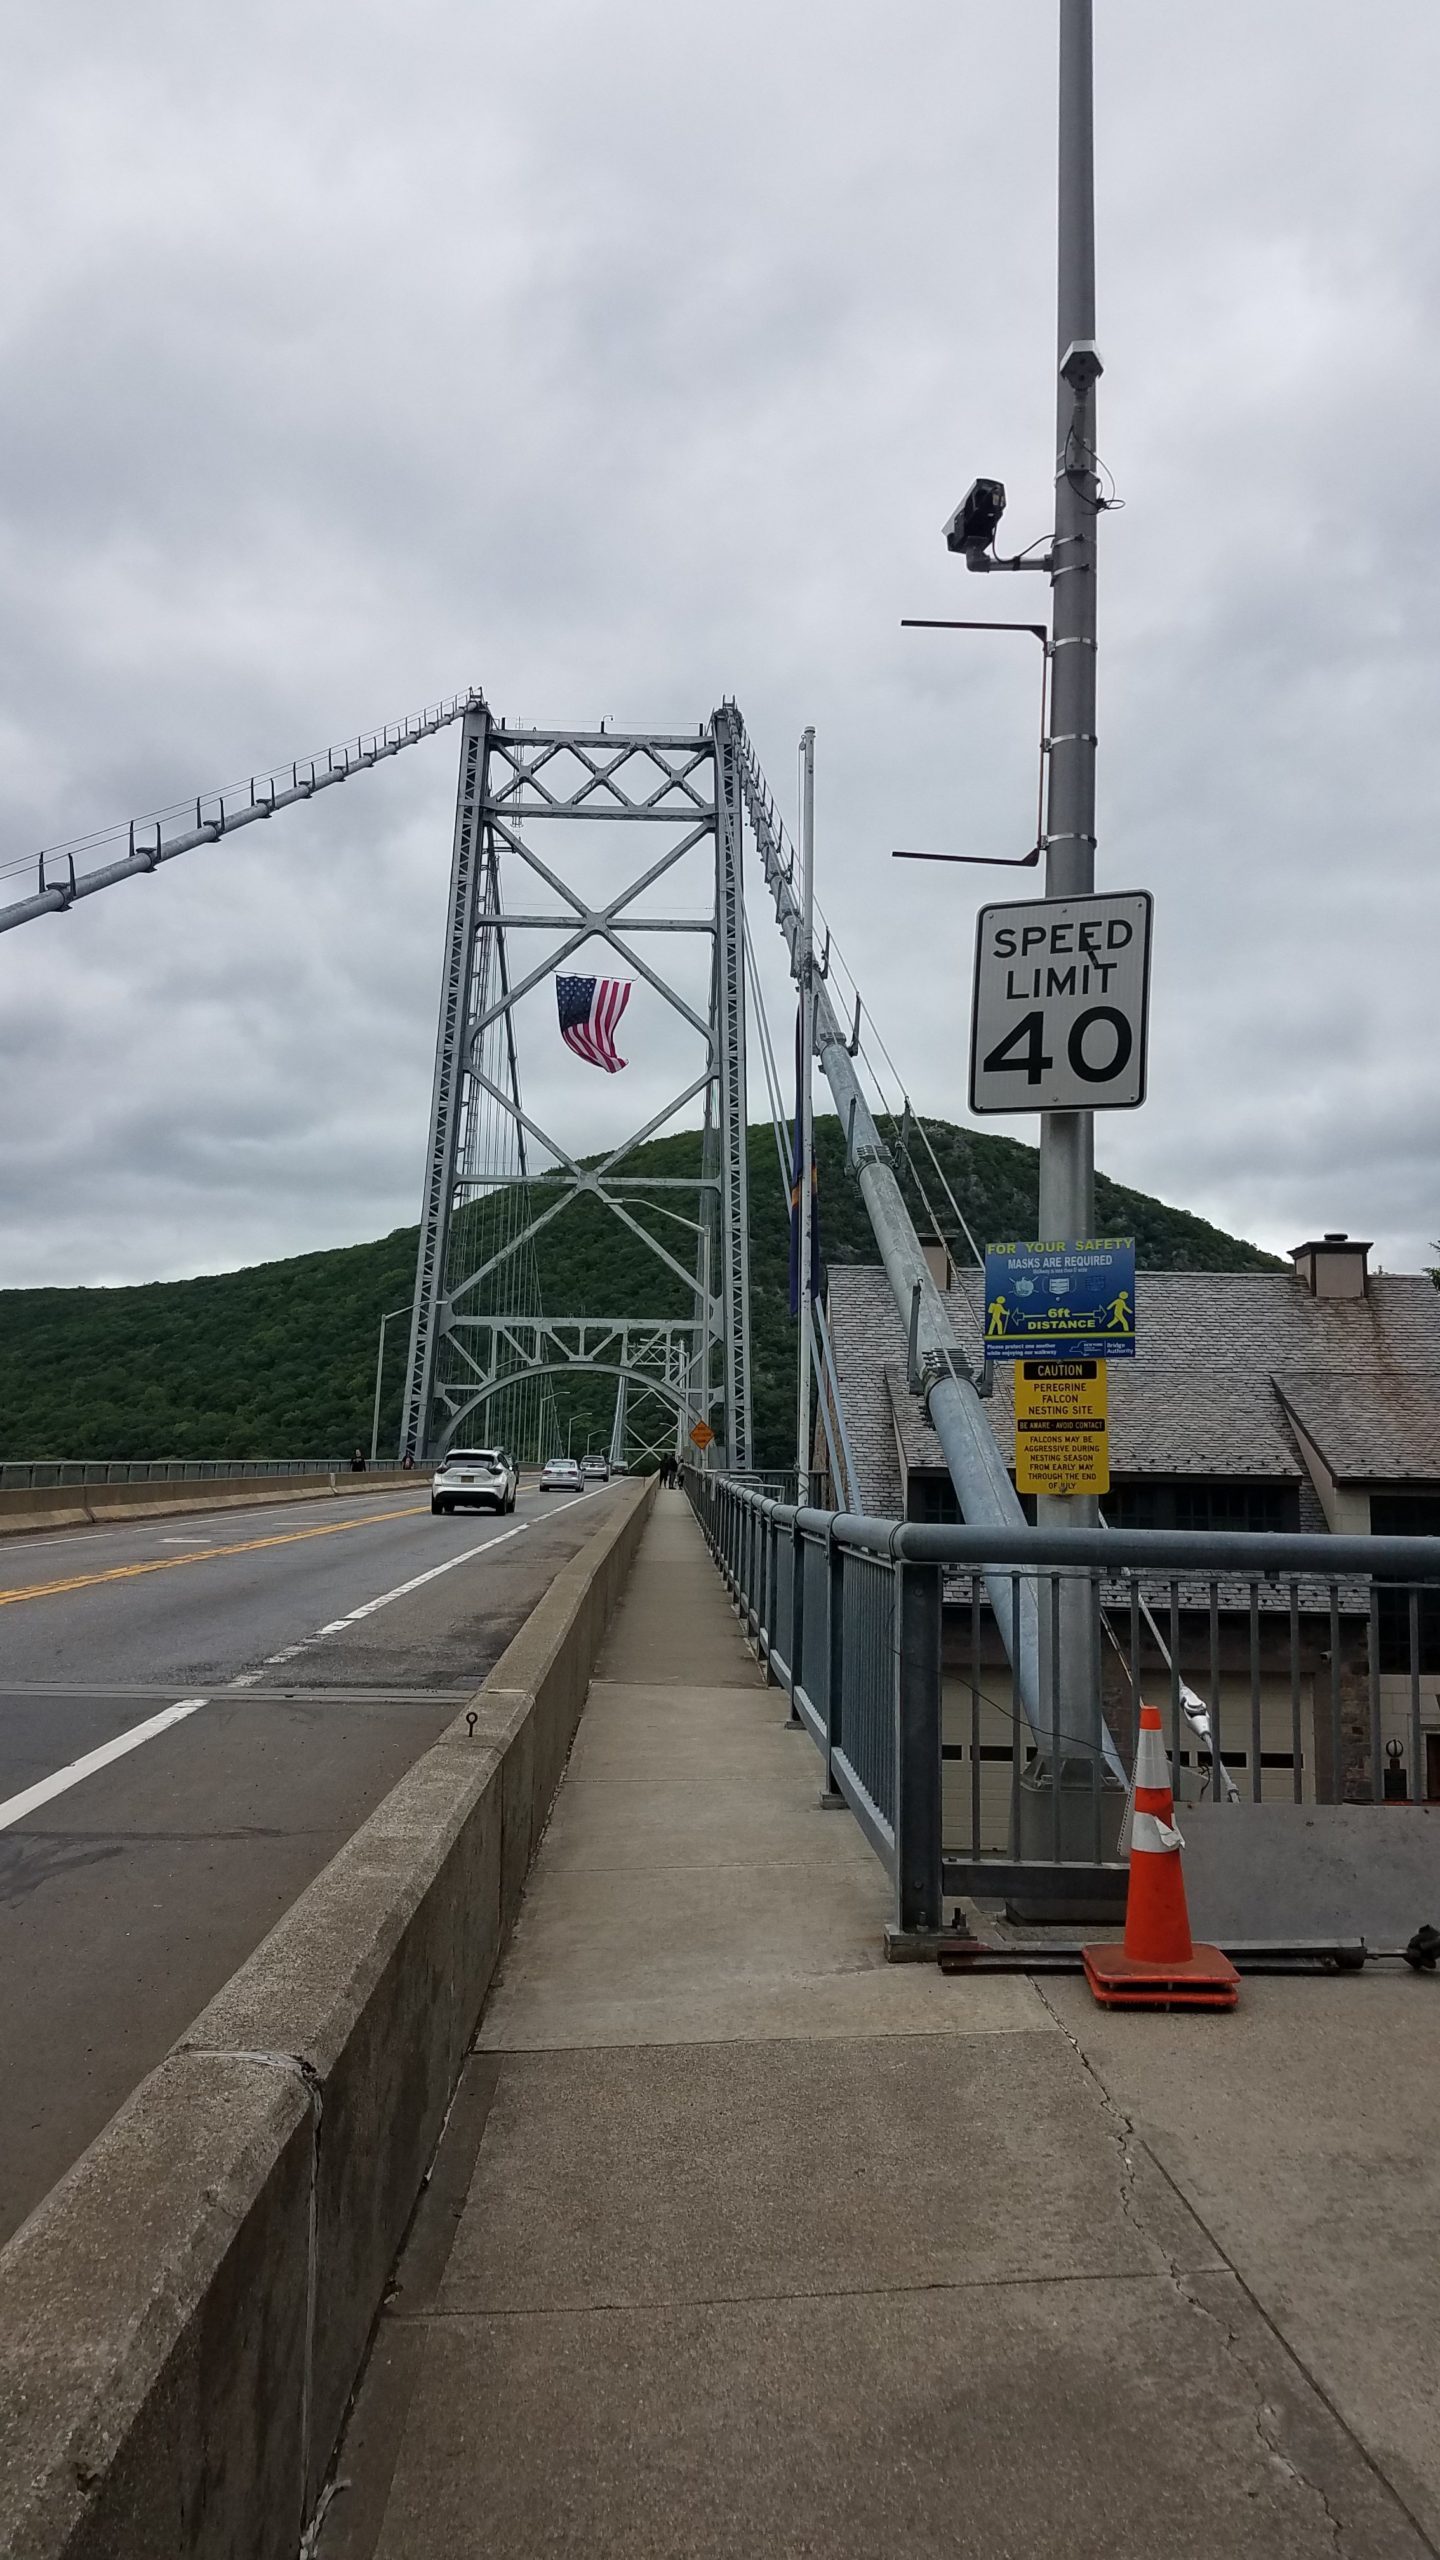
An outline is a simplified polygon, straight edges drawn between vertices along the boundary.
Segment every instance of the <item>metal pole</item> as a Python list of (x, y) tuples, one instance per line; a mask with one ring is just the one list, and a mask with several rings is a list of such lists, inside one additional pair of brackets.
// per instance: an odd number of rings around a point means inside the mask
[[(917, 1350), (928, 1416), (937, 1433), (965, 1520), (1007, 1532), (1025, 1531), (1025, 1516), (970, 1374), (970, 1362), (957, 1329), (957, 1298), (939, 1292), (923, 1258), (906, 1205), (848, 1049), (847, 1028), (838, 1017), (824, 981), (815, 986), (815, 1019), (820, 1063), (843, 1127), (851, 1132), (852, 1163), (896, 1307), (908, 1323), (915, 1287), (921, 1292)], [(1034, 1575), (996, 1572), (984, 1577), (1002, 1639), (1015, 1664), (1021, 1704), (1037, 1742), (1048, 1724), (1039, 1674), (1039, 1615)], [(749, 745), (742, 737), (742, 780), (767, 882), (796, 979), (802, 917), (771, 807)], [(1124, 1779), (1115, 1745), (1101, 1737), (1112, 1773)]]
[(483, 702), (467, 710), (462, 735), (452, 855), (448, 928), (437, 1039), (425, 1181), (421, 1212), (401, 1448), (419, 1464), (430, 1454), (435, 1363), (444, 1320), (443, 1303), (462, 1133), (467, 1037), (471, 1017), (482, 868), (479, 841), (487, 771), (490, 715)]
[[(1055, 898), (1091, 893), (1095, 884), (1095, 805), (1098, 491), (1095, 470), (1095, 282), (1093, 172), (1092, 0), (1059, 0), (1058, 232), (1056, 480), (1045, 894)], [(1039, 1234), (1047, 1241), (1074, 1243), (1094, 1229), (1094, 1116), (1089, 1110), (1042, 1114), (1039, 1186)], [(1099, 1669), (1092, 1617), (1082, 1585), (1062, 1588), (1058, 1664), (1049, 1667), (1042, 1611), (1042, 1685), (1058, 1682), (1058, 1730), (1087, 1759), (1100, 1742)], [(1046, 1527), (1094, 1527), (1099, 1513), (1093, 1497), (1040, 1497), (1037, 1515)]]
[(408, 1302), (405, 1306), (383, 1313), (380, 1321), (372, 1422), (372, 1440), (370, 1458), (372, 1467), (377, 1464), (383, 1370), (385, 1331), (387, 1325), (394, 1317), (411, 1312)]
[(797, 1404), (797, 1501), (804, 1506), (810, 1502), (812, 1335), (811, 1292), (813, 1238), (811, 1172), (813, 1145), (814, 947), (814, 727), (804, 730), (800, 744), (802, 775), (800, 842), (802, 881), (802, 912), (799, 983), (800, 1023), (797, 1115), (799, 1123), (798, 1286), (799, 1344)]
[(895, 1751), (894, 1878), (894, 1932), (934, 1931), (942, 1925), (942, 1693), (942, 1569), (902, 1562), (896, 1567), (894, 1598), (894, 1747)]

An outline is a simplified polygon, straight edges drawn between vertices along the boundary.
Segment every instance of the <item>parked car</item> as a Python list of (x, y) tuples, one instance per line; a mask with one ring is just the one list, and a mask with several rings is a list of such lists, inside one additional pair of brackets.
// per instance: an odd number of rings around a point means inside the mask
[(545, 1462), (540, 1478), (540, 1490), (584, 1491), (584, 1479), (579, 1459), (558, 1455)]
[(611, 1471), (608, 1456), (602, 1452), (589, 1452), (581, 1460), (582, 1475), (585, 1479), (608, 1482)]
[(488, 1508), (499, 1514), (514, 1511), (518, 1486), (518, 1468), (507, 1452), (497, 1449), (452, 1449), (436, 1468), (431, 1485), (431, 1514), (448, 1513), (463, 1507)]

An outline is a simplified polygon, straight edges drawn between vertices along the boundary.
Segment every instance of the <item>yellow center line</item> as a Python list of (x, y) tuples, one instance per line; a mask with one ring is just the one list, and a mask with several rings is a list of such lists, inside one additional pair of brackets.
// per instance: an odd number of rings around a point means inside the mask
[(210, 1547), (163, 1559), (149, 1560), (11, 1590), (0, 1590), (0, 1607), (21, 1601), (69, 1592), (184, 1566), (380, 1525), (425, 1511), (427, 1504), (415, 1504), (356, 1520), (347, 1520), (217, 1547)]

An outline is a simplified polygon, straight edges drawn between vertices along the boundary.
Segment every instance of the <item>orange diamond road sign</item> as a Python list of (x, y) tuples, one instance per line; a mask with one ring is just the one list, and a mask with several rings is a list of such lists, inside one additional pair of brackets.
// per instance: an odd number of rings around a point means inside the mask
[(689, 1436), (692, 1444), (701, 1449), (708, 1447), (713, 1441), (715, 1436), (709, 1424), (702, 1420), (696, 1422), (690, 1431)]

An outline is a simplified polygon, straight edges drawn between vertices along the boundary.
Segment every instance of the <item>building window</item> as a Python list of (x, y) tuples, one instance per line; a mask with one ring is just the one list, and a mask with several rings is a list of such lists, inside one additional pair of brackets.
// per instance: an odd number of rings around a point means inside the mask
[(1168, 1480), (1152, 1478), (1114, 1484), (1101, 1505), (1109, 1527), (1207, 1532), (1231, 1531), (1278, 1532), (1295, 1531), (1300, 1527), (1298, 1486), (1239, 1480)]
[[(1380, 1666), (1382, 1671), (1408, 1673), (1413, 1668), (1430, 1675), (1440, 1670), (1440, 1591), (1433, 1585), (1416, 1587), (1419, 1662), (1411, 1664), (1411, 1595), (1409, 1587), (1381, 1586), (1376, 1593)], [(1440, 1493), (1372, 1494), (1370, 1498), (1371, 1531), (1376, 1536), (1440, 1536)]]

